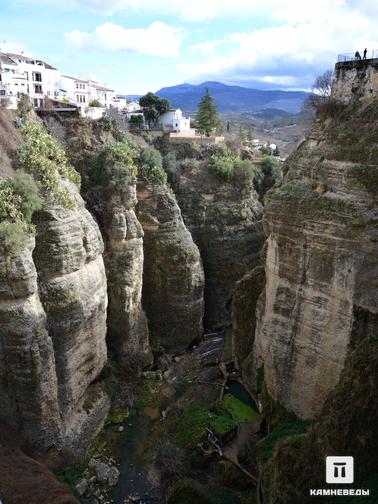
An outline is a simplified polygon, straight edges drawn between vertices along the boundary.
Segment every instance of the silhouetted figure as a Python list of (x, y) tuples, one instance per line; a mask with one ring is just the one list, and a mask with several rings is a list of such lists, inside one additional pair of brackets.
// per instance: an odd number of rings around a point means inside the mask
[(361, 56), (359, 52), (357, 50), (355, 54), (355, 59), (357, 60), (361, 60)]
[(366, 60), (367, 58), (366, 59), (367, 53), (367, 48), (365, 48), (363, 54), (363, 59)]

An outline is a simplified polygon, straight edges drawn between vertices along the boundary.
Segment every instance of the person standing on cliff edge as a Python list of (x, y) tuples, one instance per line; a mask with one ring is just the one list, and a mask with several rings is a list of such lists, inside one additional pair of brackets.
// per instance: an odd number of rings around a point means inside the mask
[(361, 57), (359, 52), (357, 50), (355, 54), (355, 59), (357, 60), (361, 60)]
[(365, 48), (363, 54), (363, 60), (364, 60), (368, 59), (366, 58), (367, 52), (367, 48)]

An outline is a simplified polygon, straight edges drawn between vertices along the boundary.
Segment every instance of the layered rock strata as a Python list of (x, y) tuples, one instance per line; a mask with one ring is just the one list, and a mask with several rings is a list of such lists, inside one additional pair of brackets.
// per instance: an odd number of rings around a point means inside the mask
[(166, 185), (155, 183), (148, 183), (139, 181), (137, 192), (138, 196), (137, 215), (143, 227), (144, 233), (144, 261), (143, 301), (147, 314), (152, 336), (157, 339), (169, 353), (182, 353), (191, 343), (202, 335), (204, 275), (200, 253), (183, 221), (180, 209), (174, 197)]
[(220, 328), (230, 323), (230, 306), (234, 284), (247, 272), (259, 264), (260, 260), (259, 252), (263, 244), (264, 238), (262, 227), (262, 206), (259, 202), (251, 179), (241, 175), (230, 182), (221, 182), (205, 167), (198, 167), (187, 162), (182, 167), (174, 185), (174, 189), (186, 224), (199, 248), (203, 262), (206, 280), (205, 289), (205, 313), (204, 324), (206, 329)]
[(282, 185), (267, 194), (264, 225), (267, 236), (267, 248), (265, 268), (266, 286), (258, 302), (256, 330), (253, 350), (254, 376), (260, 366), (264, 365), (265, 384), (270, 395), (299, 417), (310, 418), (320, 411), (327, 396), (337, 384), (347, 356), (364, 335), (366, 320), (375, 325), (378, 308), (378, 256), (377, 251), (378, 225), (378, 153), (376, 146), (378, 111), (377, 102), (357, 103), (340, 108), (335, 117), (321, 118), (316, 122), (313, 132), (285, 162), (286, 175)]
[(83, 453), (105, 418), (110, 401), (97, 381), (107, 358), (106, 339), (106, 318), (107, 300), (106, 279), (102, 256), (103, 245), (99, 229), (87, 210), (76, 188), (70, 183), (69, 188), (71, 196), (75, 199), (75, 209), (71, 210), (47, 201), (42, 210), (35, 214), (36, 235), (35, 246), (32, 239), (20, 252), (2, 255), (1, 266), (3, 285), (0, 307), (1, 325), (1, 364), (2, 376), (0, 392), (2, 399), (1, 418), (20, 430), (37, 448), (44, 450), (65, 448), (68, 453), (78, 457)]
[(144, 261), (143, 238), (144, 234), (143, 229), (135, 214), (136, 198), (136, 181), (132, 178), (129, 184), (121, 191), (115, 187), (108, 189), (107, 193), (103, 227), (106, 240), (106, 251), (104, 257), (107, 272), (109, 303), (108, 314), (108, 334), (109, 342), (117, 357), (124, 367), (134, 369), (140, 369), (151, 363), (152, 357), (149, 345), (149, 337), (147, 319), (142, 307), (143, 266)]

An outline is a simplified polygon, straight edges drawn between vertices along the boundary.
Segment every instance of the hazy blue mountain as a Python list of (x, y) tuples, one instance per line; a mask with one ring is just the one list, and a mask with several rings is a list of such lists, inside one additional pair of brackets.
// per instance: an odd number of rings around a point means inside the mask
[(157, 95), (169, 99), (173, 107), (179, 107), (184, 111), (191, 112), (196, 111), (198, 103), (203, 95), (207, 86), (215, 101), (220, 112), (231, 113), (255, 112), (265, 109), (277, 109), (292, 113), (298, 113), (301, 109), (303, 102), (307, 95), (307, 92), (297, 91), (267, 90), (263, 90), (226, 85), (218, 82), (206, 82), (196, 85), (184, 84), (163, 88), (156, 92)]

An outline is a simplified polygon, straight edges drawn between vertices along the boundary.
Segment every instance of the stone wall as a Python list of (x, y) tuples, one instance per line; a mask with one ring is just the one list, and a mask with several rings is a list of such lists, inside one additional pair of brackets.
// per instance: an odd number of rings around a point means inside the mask
[(345, 103), (347, 103), (353, 99), (357, 98), (364, 99), (372, 99), (378, 97), (378, 58), (369, 60), (360, 60), (337, 63), (335, 67), (334, 81), (332, 87), (332, 97)]

